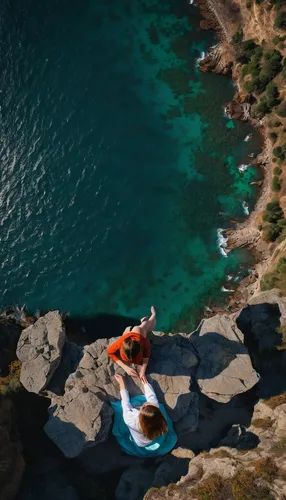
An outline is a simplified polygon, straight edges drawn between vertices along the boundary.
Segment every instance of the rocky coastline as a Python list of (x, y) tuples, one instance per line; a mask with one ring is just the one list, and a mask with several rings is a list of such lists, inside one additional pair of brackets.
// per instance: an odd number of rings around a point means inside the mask
[(229, 311), (234, 311), (245, 305), (255, 292), (259, 291), (261, 278), (266, 271), (271, 260), (271, 255), (269, 244), (264, 241), (258, 227), (257, 219), (270, 200), (272, 175), (271, 164), (273, 146), (267, 134), (266, 123), (262, 120), (251, 117), (250, 108), (254, 101), (252, 95), (244, 92), (240, 87), (239, 75), (240, 69), (238, 63), (234, 63), (235, 59), (233, 42), (232, 41), (233, 27), (232, 23), (239, 14), (239, 3), (210, 0), (199, 0), (198, 5), (204, 19), (201, 23), (201, 29), (212, 29), (216, 31), (220, 41), (206, 56), (200, 63), (200, 69), (205, 72), (210, 71), (219, 74), (230, 74), (238, 89), (233, 99), (226, 107), (226, 112), (230, 118), (247, 121), (263, 136), (263, 145), (261, 153), (251, 163), (263, 169), (263, 180), (258, 198), (253, 210), (247, 219), (242, 223), (237, 223), (234, 228), (226, 229), (223, 233), (227, 238), (227, 250), (245, 247), (251, 250), (256, 262), (252, 269), (251, 275), (241, 280), (234, 294), (229, 297)]
[[(171, 483), (175, 483), (181, 492), (176, 498), (183, 498), (181, 489), (188, 485), (188, 499), (199, 500), (205, 497), (195, 494), (195, 488), (201, 487), (215, 475), (217, 482), (221, 478), (235, 481), (240, 470), (251, 470), (253, 461), (266, 460), (276, 471), (272, 482), (252, 475), (253, 487), (260, 487), (261, 483), (272, 499), (282, 500), (286, 491), (283, 441), (286, 432), (285, 361), (284, 341), (276, 328), (286, 326), (286, 299), (280, 296), (279, 290), (254, 294), (246, 307), (232, 314), (218, 314), (201, 322), (194, 332), (171, 334), (150, 332), (151, 356), (147, 375), (174, 424), (178, 439), (175, 449), (166, 456), (150, 460), (137, 459), (123, 453), (112, 435), (113, 410), (110, 403), (120, 397), (113, 375), (122, 369), (110, 362), (105, 349), (115, 338), (100, 338), (88, 341), (78, 326), (76, 341), (68, 319), (57, 310), (36, 318), (26, 314), (23, 308), (12, 309), (0, 316), (2, 350), (6, 351), (6, 357), (1, 360), (1, 373), (7, 372), (7, 364), (18, 358), (21, 363), (20, 381), (23, 387), (0, 396), (0, 432), (5, 432), (3, 421), (7, 427), (7, 418), (2, 415), (7, 401), (16, 406), (20, 435), (15, 428), (15, 420), (11, 419), (7, 429), (13, 429), (8, 445), (17, 458), (5, 476), (5, 488), (11, 489), (10, 478), (18, 477), (11, 495), (0, 497), (6, 500), (26, 500), (28, 492), (30, 499), (92, 500), (99, 495), (104, 500), (142, 500), (146, 494), (146, 499), (169, 498)], [(143, 392), (139, 380), (128, 378), (128, 388), (132, 396)], [(265, 420), (267, 429), (256, 424)], [(1, 378), (1, 384), (10, 383), (7, 378)], [(9, 338), (8, 332), (13, 333), (13, 343)], [(275, 413), (268, 409), (274, 403)], [(4, 486), (0, 480), (0, 493)], [(218, 500), (229, 497), (216, 496)]]

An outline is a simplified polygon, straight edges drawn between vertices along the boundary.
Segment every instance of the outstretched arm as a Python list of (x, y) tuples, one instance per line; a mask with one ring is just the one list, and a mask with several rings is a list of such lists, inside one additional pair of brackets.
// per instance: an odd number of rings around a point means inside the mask
[(123, 417), (125, 423), (130, 427), (136, 427), (136, 421), (134, 409), (131, 405), (130, 402), (129, 394), (125, 387), (125, 383), (124, 378), (120, 375), (116, 374), (115, 377), (116, 381), (119, 383), (121, 399), (122, 399), (122, 403)]
[(122, 368), (125, 372), (131, 376), (136, 377), (138, 376), (135, 370), (132, 368), (126, 365), (119, 357), (116, 353), (120, 351), (121, 343), (121, 339), (119, 339), (116, 341), (107, 348), (107, 352), (109, 357)]
[(147, 380), (145, 376), (143, 381), (144, 385), (144, 391), (147, 402), (151, 403), (159, 407), (159, 403), (156, 395), (153, 388), (150, 383), (149, 384)]

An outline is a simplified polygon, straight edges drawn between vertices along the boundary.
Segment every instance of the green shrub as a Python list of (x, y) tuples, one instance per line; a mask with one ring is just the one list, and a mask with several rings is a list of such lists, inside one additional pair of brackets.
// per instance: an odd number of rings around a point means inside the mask
[(280, 103), (278, 86), (273, 81), (269, 83), (266, 88), (266, 93), (267, 97), (268, 105), (272, 108), (276, 106)]
[(276, 163), (277, 162), (277, 158), (275, 157), (273, 157), (272, 160), (272, 162)]
[(270, 108), (267, 100), (264, 96), (258, 103), (258, 104), (254, 106), (254, 112), (257, 117), (261, 118), (266, 114), (270, 113), (271, 112), (271, 108)]
[(286, 102), (284, 101), (282, 101), (279, 105), (277, 111), (278, 115), (282, 117), (286, 117)]
[(232, 40), (234, 44), (241, 44), (241, 43), (243, 39), (243, 31), (242, 29), (238, 29), (240, 30), (236, 30), (238, 31), (233, 35)]
[(276, 50), (269, 50), (271, 51), (266, 51), (264, 54), (264, 62), (260, 75), (261, 85), (265, 83), (265, 88), (268, 83), (281, 71), (282, 67), (281, 60), (282, 60), (282, 56), (280, 52)]
[(247, 74), (251, 74), (252, 78), (258, 77), (261, 69), (261, 65), (260, 62), (262, 53), (260, 53), (256, 48), (255, 53), (255, 55), (251, 57), (251, 59), (249, 63), (244, 65), (242, 69), (242, 75), (244, 78)]
[(282, 171), (282, 169), (280, 167), (276, 166), (273, 171), (275, 176), (276, 174), (277, 176), (281, 175)]
[(277, 15), (275, 21), (275, 27), (282, 30), (286, 30), (286, 12), (284, 11), (279, 11)]
[(258, 225), (258, 230), (261, 231), (262, 231), (263, 227), (263, 225), (261, 224)]
[(14, 361), (10, 363), (9, 368), (9, 372), (8, 376), (4, 377), (0, 377), (0, 394), (5, 395), (3, 396), (8, 395), (14, 392), (17, 392), (21, 387), (20, 379), (21, 365), (20, 361)]
[(284, 66), (282, 70), (282, 76), (285, 80), (286, 78), (286, 66)]
[[(284, 227), (285, 229), (286, 223), (286, 219), (280, 219), (277, 223), (277, 225), (283, 229)], [(278, 266), (279, 268), (279, 265)]]
[(273, 39), (272, 41), (274, 45), (276, 45), (280, 43), (282, 40), (283, 42), (283, 38), (285, 38), (280, 36), (281, 35), (276, 35)]
[(269, 138), (271, 139), (273, 143), (275, 143), (277, 139), (277, 134), (274, 132), (270, 132), (269, 134)]
[(285, 157), (283, 149), (281, 146), (277, 146), (277, 147), (273, 149), (273, 154), (278, 158), (283, 160)]
[(274, 175), (272, 181), (272, 190), (276, 192), (280, 191), (281, 187), (281, 181), (277, 175)]
[(251, 0), (246, 0), (246, 7), (247, 9), (251, 9), (252, 4)]
[(283, 212), (278, 201), (274, 201), (268, 203), (264, 212), (263, 213), (263, 220), (268, 222), (275, 223), (284, 217)]
[(255, 50), (260, 48), (258, 46), (252, 39), (248, 39), (248, 40), (242, 42), (240, 46), (240, 50), (242, 55), (245, 56), (249, 61), (254, 54), (255, 56)]
[(264, 239), (268, 242), (273, 242), (277, 239), (281, 232), (281, 228), (277, 225), (275, 224), (271, 224), (265, 228), (264, 231)]

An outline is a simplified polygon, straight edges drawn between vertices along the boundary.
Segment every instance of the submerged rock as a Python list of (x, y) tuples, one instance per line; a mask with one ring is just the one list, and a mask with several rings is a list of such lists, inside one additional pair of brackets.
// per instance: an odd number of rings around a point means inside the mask
[(17, 349), (17, 357), (22, 363), (21, 376), (20, 380), (24, 387), (30, 392), (38, 393), (46, 387), (60, 363), (62, 351), (66, 338), (65, 329), (61, 315), (58, 311), (53, 311), (40, 318), (32, 325), (23, 330), (19, 339)]

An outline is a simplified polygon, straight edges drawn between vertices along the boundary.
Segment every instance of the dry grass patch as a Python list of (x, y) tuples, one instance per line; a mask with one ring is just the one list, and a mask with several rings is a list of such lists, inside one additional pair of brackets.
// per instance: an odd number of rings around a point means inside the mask
[(253, 464), (255, 471), (256, 476), (257, 476), (266, 480), (269, 482), (273, 482), (276, 477), (277, 477), (279, 470), (274, 461), (271, 457), (265, 457), (267, 458), (262, 458), (253, 463)]
[(257, 476), (253, 473), (246, 470), (240, 470), (234, 477), (231, 481), (232, 493), (235, 500), (276, 500), (271, 493), (269, 487), (260, 485), (257, 482)]
[(199, 484), (192, 490), (192, 494), (196, 496), (200, 500), (225, 500), (228, 498), (231, 491), (229, 483), (220, 476), (216, 474), (213, 474)]
[(276, 407), (286, 403), (286, 393), (284, 393), (277, 396), (274, 396), (266, 400), (263, 400), (264, 404), (265, 404), (271, 408), (271, 409), (275, 409)]
[(286, 455), (286, 437), (282, 437), (282, 438), (274, 443), (272, 447), (272, 452), (277, 456)]
[(231, 458), (231, 456), (226, 450), (222, 449), (223, 450), (219, 450), (209, 455), (210, 458)]
[(270, 417), (265, 417), (267, 418), (260, 418), (254, 419), (251, 423), (253, 426), (262, 429), (266, 429), (271, 427), (272, 426), (272, 422)]

